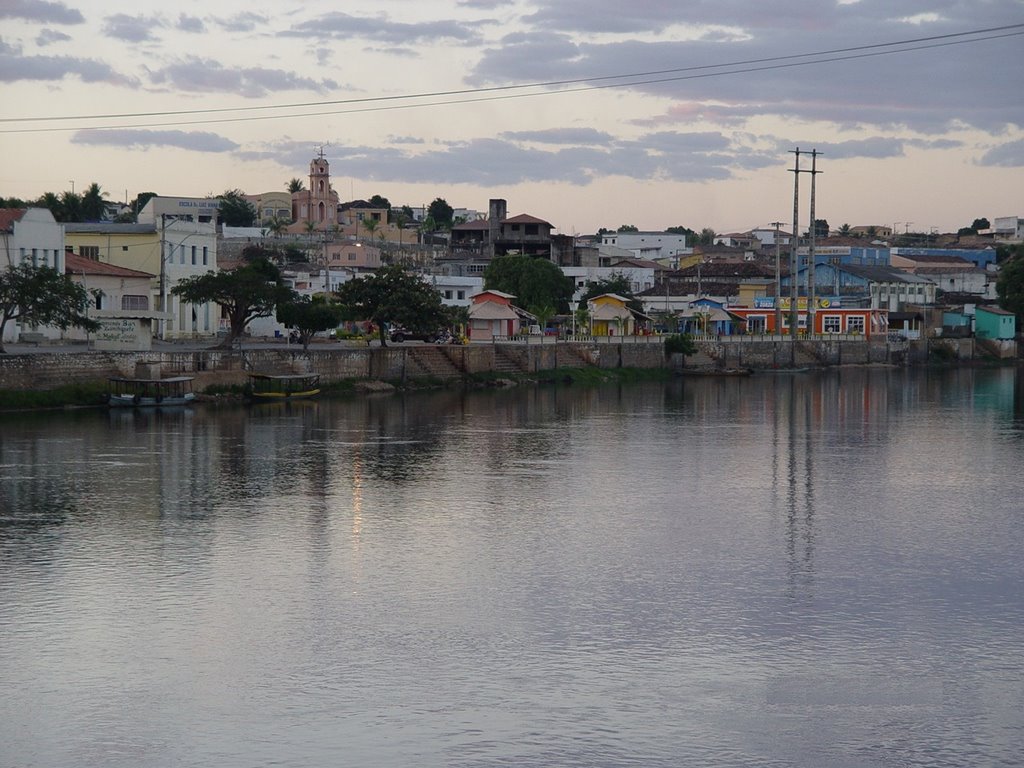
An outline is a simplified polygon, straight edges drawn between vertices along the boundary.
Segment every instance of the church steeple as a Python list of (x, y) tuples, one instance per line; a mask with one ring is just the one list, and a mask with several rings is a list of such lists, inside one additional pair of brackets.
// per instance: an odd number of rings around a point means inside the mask
[(329, 164), (324, 155), (324, 146), (317, 147), (317, 154), (310, 162), (308, 190), (293, 194), (293, 219), (296, 224), (311, 222), (319, 229), (326, 229), (335, 225), (337, 221), (338, 194), (331, 189)]

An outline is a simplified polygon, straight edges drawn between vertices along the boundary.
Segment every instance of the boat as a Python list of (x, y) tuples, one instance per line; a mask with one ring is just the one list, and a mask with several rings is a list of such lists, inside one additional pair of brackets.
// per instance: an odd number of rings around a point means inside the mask
[(315, 397), (320, 393), (319, 380), (319, 374), (314, 373), (296, 374), (280, 374), (250, 373), (246, 395), (255, 402), (276, 402), (288, 400)]
[(192, 388), (193, 377), (179, 376), (166, 378), (141, 378), (113, 377), (108, 380), (110, 390), (105, 397), (107, 405), (111, 407), (164, 407), (189, 405), (195, 398)]

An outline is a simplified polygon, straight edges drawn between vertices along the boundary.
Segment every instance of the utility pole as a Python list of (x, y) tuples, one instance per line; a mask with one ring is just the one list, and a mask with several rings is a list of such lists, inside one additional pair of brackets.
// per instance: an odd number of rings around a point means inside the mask
[(815, 209), (815, 183), (816, 175), (822, 171), (816, 170), (816, 157), (822, 153), (813, 148), (811, 154), (812, 158), (811, 175), (810, 210), (810, 218), (811, 226), (809, 244), (808, 277), (808, 335), (814, 335), (816, 331), (815, 319), (816, 311), (815, 259), (816, 228)]
[(774, 302), (774, 324), (773, 335), (781, 335), (781, 269), (780, 265), (781, 261), (781, 243), (780, 228), (783, 222), (771, 222), (775, 229), (775, 268), (774, 277), (775, 281)]
[(795, 164), (792, 170), (794, 178), (793, 231), (790, 252), (790, 298), (789, 321), (791, 338), (795, 341), (797, 335), (798, 315), (798, 259), (797, 254), (799, 219), (799, 198), (800, 150), (797, 148), (792, 152), (795, 156)]

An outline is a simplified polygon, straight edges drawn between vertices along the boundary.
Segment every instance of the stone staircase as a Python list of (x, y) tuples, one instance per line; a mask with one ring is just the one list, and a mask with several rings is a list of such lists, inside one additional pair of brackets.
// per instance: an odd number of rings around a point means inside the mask
[(520, 374), (527, 372), (521, 364), (518, 358), (499, 344), (494, 346), (495, 353), (493, 371), (500, 373)]
[(594, 361), (573, 344), (565, 344), (559, 346), (557, 354), (558, 356), (558, 366), (561, 368), (586, 368), (594, 366)]
[(432, 345), (413, 346), (406, 348), (408, 367), (408, 374), (415, 377), (448, 379), (462, 377), (463, 373), (447, 354), (439, 347)]

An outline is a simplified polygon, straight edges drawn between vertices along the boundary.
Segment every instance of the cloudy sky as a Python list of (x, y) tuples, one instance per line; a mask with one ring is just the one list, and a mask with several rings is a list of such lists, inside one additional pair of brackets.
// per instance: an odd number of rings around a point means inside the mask
[[(569, 235), (628, 223), (647, 230), (679, 225), (733, 232), (793, 218), (793, 150), (819, 150), (816, 217), (841, 223), (896, 225), (902, 231), (953, 231), (977, 218), (1024, 214), (1024, 0), (638, 0), (382, 0), (371, 5), (323, 0), (240, 0), (112, 3), (99, 0), (0, 0), (0, 196), (32, 197), (97, 183), (116, 201), (150, 190), (163, 195), (200, 196), (237, 188), (251, 194), (284, 188), (291, 177), (307, 177), (310, 158), (322, 144), (342, 200), (381, 194), (396, 204), (425, 205), (439, 195), (456, 207), (486, 210), (488, 198), (505, 197), (510, 214), (531, 213)], [(801, 225), (808, 222), (810, 174), (801, 174)]]

